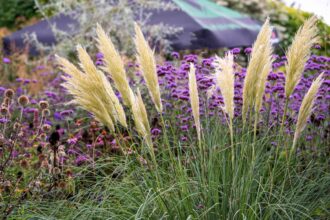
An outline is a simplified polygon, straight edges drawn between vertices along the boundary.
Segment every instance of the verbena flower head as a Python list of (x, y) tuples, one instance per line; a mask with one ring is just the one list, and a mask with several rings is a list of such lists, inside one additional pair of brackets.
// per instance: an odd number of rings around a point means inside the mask
[(158, 112), (162, 114), (162, 107), (160, 91), (157, 73), (156, 69), (156, 65), (154, 56), (154, 52), (152, 51), (144, 37), (142, 32), (140, 28), (136, 23), (135, 25), (135, 45), (137, 49), (138, 54), (137, 59), (140, 65), (140, 68), (147, 86), (151, 97), (155, 105)]

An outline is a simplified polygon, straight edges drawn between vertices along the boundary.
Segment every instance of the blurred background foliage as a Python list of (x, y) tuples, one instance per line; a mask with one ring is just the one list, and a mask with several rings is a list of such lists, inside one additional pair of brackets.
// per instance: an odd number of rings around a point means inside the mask
[[(91, 38), (93, 38), (93, 27), (96, 22), (100, 23), (111, 35), (115, 43), (119, 46), (119, 50), (130, 53), (132, 52), (132, 44), (130, 35), (132, 30), (133, 16), (136, 13), (140, 13), (147, 8), (166, 8), (170, 10), (173, 5), (166, 6), (157, 0), (138, 0), (133, 3), (128, 0), (0, 0), (0, 37), (9, 33), (8, 30), (13, 31), (19, 29), (23, 26), (33, 23), (42, 18), (48, 18), (58, 13), (67, 13), (75, 10), (79, 12), (75, 15), (79, 20), (79, 24), (84, 27), (78, 35), (73, 38), (66, 36), (58, 31), (57, 36), (61, 43), (57, 48), (50, 48), (69, 54), (68, 51), (73, 49), (71, 45), (73, 41), (80, 42), (88, 47)], [(291, 44), (294, 34), (305, 19), (311, 16), (311, 13), (301, 11), (287, 6), (279, 0), (213, 0), (219, 4), (246, 14), (262, 22), (269, 16), (273, 24), (279, 32), (281, 40), (276, 52), (284, 55), (284, 48)], [(163, 38), (173, 32), (179, 31), (169, 27), (144, 27), (144, 30), (151, 36), (149, 40), (154, 42), (164, 48), (164, 51), (169, 49), (169, 43)], [(318, 24), (321, 49), (316, 52), (320, 55), (330, 55), (329, 49), (330, 39), (330, 27), (321, 20)], [(144, 17), (139, 22), (143, 24)], [(113, 18), (109, 23), (109, 17)], [(34, 41), (33, 36), (30, 41)]]
[[(284, 54), (284, 48), (288, 48), (291, 43), (295, 33), (298, 29), (308, 17), (312, 16), (312, 13), (305, 12), (291, 7), (286, 6), (284, 3), (279, 0), (276, 1), (272, 0), (215, 0), (219, 4), (228, 7), (246, 14), (253, 18), (258, 20), (263, 21), (268, 17), (270, 17), (271, 23), (275, 26), (278, 31), (280, 35), (280, 42), (276, 52), (280, 54)], [(329, 44), (330, 46), (330, 26), (323, 21), (321, 19), (318, 23), (319, 35), (321, 40), (320, 43), (321, 49), (316, 52), (320, 55), (330, 55)]]
[(36, 7), (35, 6), (35, 1), (33, 0), (0, 0), (0, 27), (6, 27), (12, 29), (20, 28), (22, 24), (28, 20), (36, 16), (38, 16), (38, 11)]

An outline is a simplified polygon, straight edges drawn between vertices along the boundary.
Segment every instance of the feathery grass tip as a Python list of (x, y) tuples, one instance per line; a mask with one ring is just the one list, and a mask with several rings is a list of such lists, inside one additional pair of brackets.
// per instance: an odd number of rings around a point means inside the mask
[(144, 37), (142, 32), (139, 26), (135, 23), (135, 45), (137, 49), (138, 54), (137, 57), (140, 67), (140, 69), (142, 73), (148, 89), (151, 97), (156, 107), (157, 110), (161, 115), (162, 111), (162, 106), (161, 99), (160, 90), (159, 86), (155, 60), (153, 51), (152, 51)]

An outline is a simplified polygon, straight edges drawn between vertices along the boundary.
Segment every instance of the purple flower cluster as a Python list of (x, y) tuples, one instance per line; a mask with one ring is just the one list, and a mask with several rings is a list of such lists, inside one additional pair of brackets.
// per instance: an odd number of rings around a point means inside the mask
[[(200, 98), (200, 114), (203, 116), (214, 116), (219, 115), (225, 124), (225, 119), (221, 107), (223, 104), (223, 99), (218, 89), (213, 93), (209, 99), (206, 98), (211, 88), (215, 86), (215, 83), (211, 76), (214, 71), (212, 64), (213, 58), (202, 59), (200, 62), (196, 55), (186, 55), (178, 66), (166, 61), (163, 65), (158, 65), (157, 70), (162, 91), (162, 97), (166, 113), (176, 112), (176, 126), (181, 132), (182, 136), (182, 140), (186, 140), (187, 133), (194, 125), (189, 102), (188, 77), (189, 65), (190, 61), (195, 64), (197, 70), (196, 75)], [(325, 73), (325, 80), (319, 92), (313, 114), (309, 122), (316, 126), (324, 126), (324, 121), (329, 120), (330, 112), (330, 58), (322, 56), (313, 55), (307, 62), (303, 76), (291, 97), (290, 96), (289, 110), (285, 124), (289, 127), (295, 123), (302, 100), (312, 82), (321, 72)], [(276, 60), (273, 64), (273, 70), (269, 74), (263, 99), (263, 105), (261, 111), (263, 116), (260, 125), (271, 126), (275, 126), (279, 125), (283, 114), (285, 97), (284, 93), (285, 77), (284, 73), (285, 69), (286, 57), (273, 56)], [(235, 92), (234, 96), (235, 110), (235, 117), (239, 118), (241, 114), (242, 102), (243, 102), (242, 93), (246, 72), (246, 68), (242, 68), (237, 64), (235, 64)], [(251, 48), (247, 48), (244, 52), (248, 54), (251, 52)], [(241, 51), (235, 50), (238, 54)]]

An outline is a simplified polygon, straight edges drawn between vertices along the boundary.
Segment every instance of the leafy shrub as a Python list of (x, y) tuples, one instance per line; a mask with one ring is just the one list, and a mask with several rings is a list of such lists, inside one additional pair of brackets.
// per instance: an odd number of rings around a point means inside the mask
[[(163, 51), (167, 51), (170, 47), (170, 42), (165, 38), (179, 32), (181, 28), (175, 28), (164, 24), (154, 25), (145, 25), (150, 15), (150, 9), (172, 10), (177, 7), (171, 2), (152, 0), (147, 1), (113, 0), (99, 0), (91, 1), (87, 0), (75, 1), (56, 0), (44, 1), (37, 0), (38, 9), (44, 18), (48, 19), (54, 15), (59, 14), (68, 15), (77, 21), (77, 25), (75, 25), (73, 33), (69, 35), (59, 30), (54, 26), (52, 28), (58, 44), (53, 48), (48, 47), (44, 45), (39, 44), (35, 36), (30, 36), (29, 41), (37, 46), (40, 51), (69, 55), (74, 51), (75, 42), (80, 42), (90, 50), (95, 51), (95, 49), (91, 43), (91, 39), (95, 38), (95, 24), (98, 23), (103, 26), (107, 33), (111, 35), (112, 39), (123, 53), (129, 55), (133, 54), (133, 43), (130, 37), (133, 31), (134, 21), (142, 25), (144, 30), (150, 34), (149, 42), (152, 42), (154, 47), (162, 48)], [(75, 30), (79, 27), (79, 31)]]
[(7, 27), (12, 28), (19, 23), (18, 18), (23, 19), (28, 19), (32, 17), (37, 15), (37, 11), (34, 2), (34, 0), (1, 0), (0, 3), (1, 7), (0, 8), (0, 27)]

